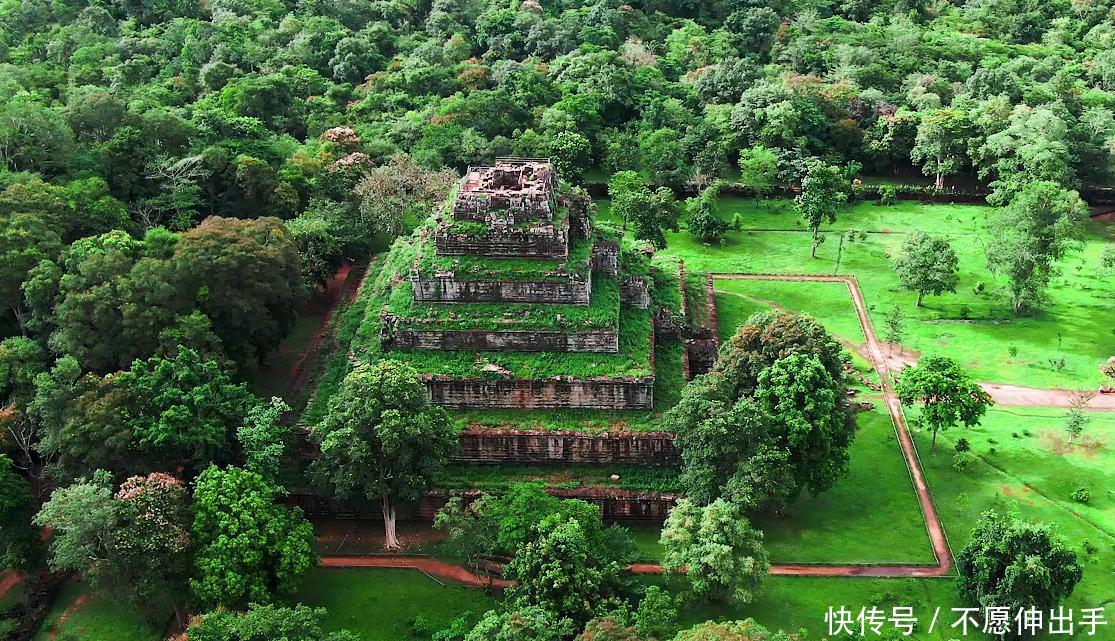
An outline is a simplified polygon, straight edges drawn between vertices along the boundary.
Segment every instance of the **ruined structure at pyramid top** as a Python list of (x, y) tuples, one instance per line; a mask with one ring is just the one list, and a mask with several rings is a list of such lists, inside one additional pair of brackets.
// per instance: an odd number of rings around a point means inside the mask
[(532, 219), (551, 220), (556, 210), (555, 187), (557, 180), (556, 174), (548, 158), (498, 158), (493, 166), (485, 167), (470, 167), (462, 180), (452, 206), (453, 218), (464, 220), (490, 221), (492, 216), (510, 216), (518, 220)]

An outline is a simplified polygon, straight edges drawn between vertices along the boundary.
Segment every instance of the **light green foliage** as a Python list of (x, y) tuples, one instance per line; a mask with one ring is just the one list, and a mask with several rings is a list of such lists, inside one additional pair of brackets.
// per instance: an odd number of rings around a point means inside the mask
[(753, 191), (757, 197), (761, 197), (771, 192), (775, 187), (777, 175), (777, 155), (769, 148), (759, 145), (741, 151), (739, 165), (741, 173), (740, 182)]
[(575, 632), (574, 622), (566, 618), (560, 617), (542, 607), (536, 606), (526, 606), (505, 611), (489, 610), (476, 626), (464, 637), (464, 641), (561, 641)]
[(196, 546), (195, 569), (189, 586), (197, 601), (207, 607), (243, 607), (251, 603), (266, 603), (294, 594), (304, 574), (315, 564), (312, 544), (314, 539), (312, 525), (303, 518), (300, 510), (278, 505), (275, 501), (279, 489), (254, 472), (232, 467), (222, 470), (213, 465), (198, 477), (193, 495), (195, 515), (191, 531)]
[(506, 568), (506, 575), (518, 583), (508, 595), (514, 602), (523, 606), (536, 606), (562, 617), (583, 624), (592, 618), (597, 609), (607, 603), (608, 598), (615, 595), (622, 567), (616, 559), (602, 558), (598, 551), (592, 549), (590, 541), (580, 521), (574, 519), (562, 520), (548, 520), (546, 528), (540, 528), (537, 536), (518, 551)]
[(1038, 306), (1046, 300), (1046, 290), (1052, 277), (1057, 274), (1057, 262), (1064, 257), (1072, 242), (1079, 238), (1086, 208), (1076, 192), (1068, 191), (1051, 182), (1039, 181), (1025, 184), (1009, 205), (996, 214), (989, 223), (994, 230), (997, 241), (988, 247), (987, 256), (989, 268), (1007, 277), (1013, 308), (1016, 313)]
[(105, 558), (109, 541), (118, 518), (119, 504), (114, 501), (110, 475), (100, 470), (89, 480), (80, 480), (66, 487), (55, 490), (34, 519), (36, 525), (51, 527), (55, 534), (50, 546), (50, 566), (56, 570), (95, 573), (97, 563)]
[(697, 625), (681, 632), (675, 637), (673, 641), (790, 641), (795, 638), (781, 631), (771, 632), (751, 619), (739, 621), (715, 622), (709, 622)]
[(10, 311), (22, 327), (26, 321), (21, 286), (30, 271), (42, 260), (55, 258), (62, 248), (59, 236), (41, 217), (30, 214), (17, 214), (0, 217), (0, 298), (6, 301)]
[(935, 449), (937, 432), (961, 423), (967, 427), (978, 425), (981, 418), (993, 403), (989, 394), (981, 388), (957, 362), (945, 356), (930, 355), (922, 357), (916, 367), (904, 370), (900, 376), (896, 389), (900, 401), (907, 405), (919, 404), (920, 410), (916, 420), (918, 424), (933, 433), (933, 445)]
[(253, 604), (243, 613), (224, 610), (218, 610), (204, 614), (194, 619), (188, 630), (189, 638), (194, 641), (284, 641), (296, 639), (307, 641), (357, 641), (358, 637), (348, 631), (326, 632), (322, 629), (322, 621), (326, 615), (325, 609), (314, 609), (300, 604), (293, 607)]
[(958, 257), (946, 238), (917, 232), (904, 242), (901, 255), (894, 261), (894, 269), (903, 288), (918, 293), (917, 306), (921, 306), (923, 298), (926, 294), (939, 295), (945, 292), (955, 292), (958, 281)]
[(675, 573), (684, 567), (686, 579), (695, 595), (707, 599), (745, 604), (754, 600), (766, 577), (770, 562), (762, 545), (763, 534), (752, 527), (738, 506), (720, 499), (702, 507), (687, 499), (681, 499), (672, 510), (663, 528), (661, 540), (665, 550), (662, 566), (667, 572)]
[(943, 188), (947, 177), (956, 173), (964, 166), (967, 137), (971, 124), (963, 112), (952, 108), (931, 110), (920, 118), (914, 145), (910, 153), (910, 159), (921, 166), (925, 175), (934, 176), (936, 187)]
[(286, 426), (280, 424), (280, 417), (291, 409), (281, 398), (272, 397), (269, 404), (256, 404), (249, 409), (245, 422), (237, 429), (236, 436), (244, 453), (244, 465), (246, 469), (256, 472), (266, 479), (273, 482), (277, 481), (279, 467), (282, 461), (288, 430)]
[(807, 164), (806, 176), (802, 179), (801, 194), (794, 199), (798, 213), (806, 223), (812, 235), (811, 256), (816, 259), (816, 250), (820, 242), (819, 230), (822, 224), (835, 222), (837, 213), (847, 200), (850, 187), (844, 175), (839, 168), (816, 159)]
[(639, 634), (647, 638), (666, 639), (671, 637), (677, 628), (678, 609), (674, 599), (669, 593), (658, 586), (648, 586), (642, 600), (639, 603), (635, 617), (635, 626)]

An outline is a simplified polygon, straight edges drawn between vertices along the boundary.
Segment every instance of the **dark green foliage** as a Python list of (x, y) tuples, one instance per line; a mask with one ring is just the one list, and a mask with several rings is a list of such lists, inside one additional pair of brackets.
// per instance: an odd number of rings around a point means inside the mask
[(1047, 611), (1061, 603), (1070, 595), (1084, 573), (1075, 553), (1056, 538), (1049, 525), (1026, 522), (1013, 515), (1003, 515), (990, 511), (983, 514), (977, 522), (970, 542), (957, 554), (956, 565), (958, 574), (957, 585), (962, 596), (971, 605), (982, 607), (1005, 607), (1015, 612), (1031, 607)]
[(854, 436), (854, 421), (847, 400), (844, 364), (849, 358), (842, 348), (813, 318), (782, 313), (755, 314), (723, 347), (713, 373), (698, 377), (686, 387), (678, 404), (663, 416), (662, 426), (676, 433), (683, 460), (680, 482), (689, 498), (702, 505), (724, 496), (751, 512), (783, 509), (805, 488), (815, 494), (826, 490), (847, 472), (848, 449)]
[(0, 564), (8, 568), (26, 569), (34, 566), (40, 553), (40, 543), (37, 529), (32, 526), (33, 502), (30, 485), (26, 479), (20, 476), (11, 459), (5, 454), (0, 454)]
[(43, 443), (44, 450), (58, 456), (63, 467), (78, 472), (101, 468), (120, 473), (136, 473), (159, 469), (171, 472), (184, 468), (195, 474), (213, 462), (224, 463), (235, 461), (235, 432), (259, 401), (242, 384), (238, 384), (214, 361), (206, 361), (195, 351), (180, 347), (174, 359), (157, 357), (144, 361), (136, 360), (129, 370), (101, 378), (90, 375), (78, 381), (70, 391), (44, 386), (39, 393), (39, 403), (53, 403), (61, 414), (58, 420), (44, 420), (47, 430)]

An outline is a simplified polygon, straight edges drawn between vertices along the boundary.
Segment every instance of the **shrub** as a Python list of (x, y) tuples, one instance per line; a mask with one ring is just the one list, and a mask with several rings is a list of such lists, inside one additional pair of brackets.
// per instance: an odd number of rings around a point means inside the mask
[(1085, 504), (1089, 503), (1091, 497), (1089, 489), (1083, 486), (1081, 486), (1072, 492), (1071, 499), (1075, 502)]
[(954, 447), (955, 447), (956, 452), (960, 453), (967, 452), (971, 450), (971, 446), (969, 440), (961, 436), (956, 442)]
[(958, 452), (953, 459), (953, 468), (959, 472), (963, 472), (969, 469), (976, 462), (976, 456), (968, 452)]
[(887, 206), (894, 205), (897, 201), (897, 189), (895, 185), (889, 184), (881, 185), (877, 189), (879, 196), (878, 204), (882, 206)]

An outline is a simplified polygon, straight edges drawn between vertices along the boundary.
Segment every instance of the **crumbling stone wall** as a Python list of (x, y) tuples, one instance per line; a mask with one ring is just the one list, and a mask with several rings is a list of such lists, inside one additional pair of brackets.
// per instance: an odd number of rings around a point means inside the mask
[(621, 302), (626, 305), (640, 309), (646, 309), (650, 306), (651, 298), (648, 285), (646, 279), (642, 276), (630, 276), (625, 278), (621, 284)]
[(713, 275), (709, 274), (706, 281), (706, 299), (708, 324), (703, 327), (694, 328), (694, 336), (686, 342), (686, 351), (689, 371), (687, 378), (691, 378), (710, 371), (714, 365), (718, 353), (719, 345), (718, 324)]
[(532, 230), (491, 228), (488, 233), (481, 235), (450, 233), (443, 228), (439, 228), (435, 236), (435, 245), (437, 253), (444, 256), (465, 256), (514, 257), (548, 259), (565, 259), (568, 255), (568, 230), (563, 227), (550, 226), (544, 230), (536, 229)]
[(591, 262), (592, 271), (609, 275), (614, 276), (618, 275), (619, 265), (619, 247), (618, 243), (607, 241), (597, 241), (593, 246), (591, 258)]
[(662, 432), (589, 433), (584, 432), (505, 429), (469, 429), (460, 434), (460, 450), (453, 456), (456, 461), (478, 464), (525, 464), (548, 463), (579, 464), (636, 463), (646, 465), (675, 465), (679, 458), (672, 433)]
[(394, 329), (389, 319), (381, 321), (381, 342), (385, 348), (454, 351), (460, 350), (487, 351), (617, 353), (619, 349), (618, 330), (587, 331), (583, 332), (459, 330), (427, 330), (406, 328)]
[[(670, 493), (641, 492), (632, 490), (588, 488), (564, 489), (553, 488), (546, 491), (551, 495), (563, 498), (583, 500), (601, 507), (601, 520), (631, 523), (663, 523), (677, 500), (677, 495)], [(480, 492), (471, 490), (467, 491), (448, 492), (443, 490), (430, 490), (421, 500), (416, 511), (416, 517), (425, 520), (432, 520), (438, 511), (454, 496), (461, 496), (467, 504), (479, 496)]]
[(412, 271), (410, 278), (414, 294), (414, 300), (418, 302), (488, 302), (543, 303), (553, 303), (585, 305), (589, 304), (591, 289), (591, 275), (570, 274), (566, 280), (558, 281), (469, 281), (456, 279), (453, 275), (423, 276)]
[(572, 408), (618, 410), (653, 408), (654, 377), (574, 379), (570, 378), (534, 379), (499, 378), (495, 379), (469, 378), (465, 379), (436, 375), (424, 375), (424, 380), (432, 402), (446, 407), (502, 409), (555, 409)]

